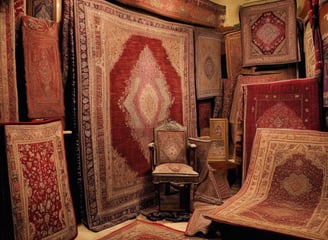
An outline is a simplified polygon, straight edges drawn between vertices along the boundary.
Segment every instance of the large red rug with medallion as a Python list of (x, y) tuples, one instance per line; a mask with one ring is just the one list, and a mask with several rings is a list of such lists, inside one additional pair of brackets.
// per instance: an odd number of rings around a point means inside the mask
[(193, 54), (193, 30), (190, 26), (164, 21), (156, 18), (130, 11), (104, 1), (75, 0), (75, 21), (78, 74), (78, 113), (85, 200), (86, 206), (86, 224), (92, 230), (97, 231), (136, 216), (139, 210), (153, 204), (154, 194), (150, 173), (149, 154), (148, 144), (152, 141), (153, 133), (153, 127), (160, 121), (166, 118), (171, 118), (187, 127), (189, 136), (196, 136), (196, 115)]

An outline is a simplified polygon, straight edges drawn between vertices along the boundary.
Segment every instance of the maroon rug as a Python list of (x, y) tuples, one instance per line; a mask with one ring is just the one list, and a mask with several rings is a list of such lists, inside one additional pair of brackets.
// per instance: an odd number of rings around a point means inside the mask
[(148, 145), (153, 139), (153, 128), (158, 122), (167, 118), (173, 119), (187, 127), (188, 136), (196, 136), (196, 102), (194, 82), (193, 63), (193, 32), (191, 27), (165, 21), (127, 10), (104, 1), (75, 0), (75, 25), (77, 52), (78, 76), (78, 99), (79, 107), (78, 112), (84, 187), (86, 207), (86, 225), (95, 232), (136, 216), (139, 210), (154, 203), (154, 193), (150, 175), (149, 152)]
[(320, 129), (319, 99), (318, 80), (315, 78), (305, 78), (303, 79), (295, 79), (266, 83), (252, 84), (244, 85), (244, 96), (245, 110), (244, 114), (243, 159), (243, 179), (245, 179), (250, 159), (250, 155), (255, 134), (257, 128), (278, 128), (301, 129), (312, 129), (316, 130)]

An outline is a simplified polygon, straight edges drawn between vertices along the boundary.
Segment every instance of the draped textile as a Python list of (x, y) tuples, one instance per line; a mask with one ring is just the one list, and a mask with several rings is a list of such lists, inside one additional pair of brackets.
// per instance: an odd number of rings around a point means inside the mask
[(209, 165), (207, 159), (208, 153), (211, 143), (210, 139), (207, 137), (200, 137), (198, 138), (189, 138), (189, 142), (194, 144), (197, 146), (196, 151), (197, 171), (199, 174), (199, 181), (195, 189), (193, 200), (202, 202), (210, 204), (214, 204), (218, 205), (222, 203), (222, 198), (220, 192), (223, 184), (216, 182), (216, 179), (214, 175), (214, 171)]
[(195, 28), (195, 60), (196, 80), (197, 100), (218, 96), (222, 97), (221, 65), (221, 45), (222, 35), (214, 30), (210, 30), (202, 28)]
[[(206, 215), (213, 221), (233, 226), (233, 234), (238, 231), (239, 226), (279, 233), (304, 239), (323, 240), (328, 238), (328, 216), (327, 212), (328, 206), (327, 198), (328, 180), (328, 157), (327, 153), (328, 143), (328, 133), (311, 130), (263, 128), (259, 128), (255, 135), (248, 175), (240, 190), (223, 204)], [(243, 235), (241, 239), (252, 239), (255, 234), (251, 236)]]
[(59, 48), (59, 35), (58, 24), (55, 22), (28, 16), (22, 16), (22, 22), (23, 42), (26, 85), (28, 116), (31, 119), (58, 117), (64, 117), (64, 97), (62, 81), (61, 62)]
[(0, 44), (0, 109), (0, 121), (17, 121), (19, 117), (18, 114), (18, 96), (16, 78), (15, 46), (15, 23), (14, 2), (9, 0), (9, 3), (1, 2), (0, 5), (0, 37), (1, 35)]
[(158, 14), (162, 16), (187, 23), (192, 23), (196, 25), (200, 25), (215, 28), (219, 27), (223, 27), (226, 11), (226, 6), (218, 4), (214, 2), (207, 0), (193, 0), (183, 1), (179, 0), (161, 1), (130, 0), (116, 0), (128, 5)]
[(152, 141), (153, 127), (160, 121), (166, 118), (171, 118), (187, 127), (188, 136), (196, 136), (196, 116), (194, 80), (193, 69), (193, 32), (191, 27), (184, 25), (172, 23), (127, 10), (104, 1), (76, 0), (74, 4), (75, 8), (75, 23), (77, 58), (78, 88), (78, 112), (84, 187), (86, 207), (86, 225), (92, 230), (97, 231), (116, 224), (137, 215), (139, 210), (152, 204), (154, 199), (154, 192), (150, 177), (150, 169), (148, 143)]
[(302, 129), (312, 129), (316, 130), (320, 129), (319, 97), (318, 84), (318, 80), (315, 78), (306, 78), (302, 79), (293, 79), (274, 82), (244, 85), (244, 121), (243, 152), (243, 179), (246, 178), (254, 136), (257, 128), (279, 128)]
[[(48, 121), (38, 121), (26, 123), (22, 122), (5, 123), (0, 126), (1, 138), (1, 166), (2, 170), (6, 167), (10, 192), (9, 199), (11, 203), (11, 216), (6, 216), (2, 210), (2, 217), (9, 221), (7, 217), (12, 218), (12, 222), (14, 239), (20, 240), (33, 239), (62, 239), (69, 240), (74, 238), (77, 234), (77, 228), (71, 196), (69, 183), (62, 124), (61, 120), (56, 119), (52, 119)], [(2, 194), (4, 188), (1, 187)]]
[(295, 0), (288, 0), (284, 1), (265, 1), (242, 5), (240, 8), (241, 37), (242, 45), (243, 67), (251, 66), (281, 64), (296, 62), (298, 61), (298, 50), (296, 26), (296, 4)]

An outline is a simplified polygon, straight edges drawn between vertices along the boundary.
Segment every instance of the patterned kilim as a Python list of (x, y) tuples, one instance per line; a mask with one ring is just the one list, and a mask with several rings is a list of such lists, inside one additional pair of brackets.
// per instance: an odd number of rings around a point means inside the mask
[(221, 45), (222, 35), (215, 31), (202, 28), (195, 28), (195, 57), (196, 79), (197, 99), (201, 99), (218, 96), (222, 96), (221, 69)]
[(328, 133), (311, 130), (281, 129), (267, 129), (257, 129), (253, 146), (249, 173), (245, 182), (239, 192), (207, 215), (213, 220), (217, 222), (271, 231), (307, 239), (328, 239), (328, 203), (327, 199), (328, 179)]
[(252, 84), (244, 85), (244, 133), (243, 140), (243, 179), (245, 179), (249, 163), (253, 140), (257, 128), (278, 128), (301, 129), (311, 129), (316, 130), (320, 129), (319, 99), (318, 80), (315, 78), (306, 78), (302, 79), (295, 79), (266, 83)]
[(56, 117), (64, 117), (64, 101), (62, 77), (58, 38), (59, 38), (58, 31), (59, 25), (55, 22), (23, 15), (22, 20), (23, 43), (26, 85), (26, 89), (28, 112), (29, 119)]
[(0, 34), (1, 38), (0, 43), (0, 105), (0, 121), (18, 121), (18, 99), (16, 81), (16, 74), (15, 51), (15, 27), (14, 4), (11, 0), (8, 4), (2, 1), (0, 4)]
[(115, 231), (97, 240), (119, 240), (123, 239), (136, 240), (141, 240), (141, 239), (145, 240), (149, 239), (150, 240), (170, 240), (174, 239), (179, 240), (193, 240), (191, 239), (199, 240), (203, 238), (195, 237), (189, 237), (185, 236), (183, 231), (178, 230), (171, 228), (159, 223), (155, 223), (138, 219), (137, 219)]
[(243, 67), (248, 66), (267, 65), (289, 63), (298, 61), (297, 39), (296, 26), (296, 5), (295, 0), (286, 0), (284, 1), (262, 1), (257, 4), (242, 5), (240, 9), (241, 36), (242, 42)]
[(137, 215), (138, 210), (148, 206), (154, 199), (153, 186), (150, 177), (150, 170), (148, 145), (153, 139), (153, 127), (160, 121), (167, 118), (171, 118), (187, 127), (188, 136), (196, 136), (196, 116), (194, 79), (193, 68), (193, 32), (191, 27), (184, 25), (172, 23), (127, 10), (104, 1), (78, 0), (75, 3), (75, 16), (78, 74), (78, 98), (79, 106), (78, 113), (81, 141), (82, 163), (85, 192), (86, 210), (86, 224), (92, 230), (97, 231)]
[(69, 185), (62, 122), (56, 119), (45, 122), (21, 123), (10, 123), (1, 125), (1, 131), (3, 135), (5, 146), (1, 146), (2, 150), (6, 149), (6, 153), (1, 153), (2, 157), (6, 156), (7, 159), (1, 159), (7, 161), (14, 235), (16, 240), (37, 239), (73, 239), (77, 233), (77, 229), (74, 212)]

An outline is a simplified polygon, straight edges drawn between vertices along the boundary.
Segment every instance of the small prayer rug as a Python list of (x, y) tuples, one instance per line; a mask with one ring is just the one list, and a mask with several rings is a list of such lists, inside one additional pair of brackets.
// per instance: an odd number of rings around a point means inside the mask
[(222, 35), (214, 30), (210, 30), (202, 28), (195, 28), (195, 59), (196, 81), (197, 99), (201, 99), (213, 97), (218, 96), (222, 96), (221, 66), (221, 47)]
[(240, 190), (223, 204), (206, 215), (213, 221), (230, 225), (235, 227), (239, 226), (268, 231), (284, 234), (304, 239), (321, 240), (328, 239), (328, 204), (327, 200), (328, 178), (328, 133), (312, 130), (283, 129), (267, 128), (259, 128), (256, 133), (253, 145), (251, 160), (247, 177)]
[(123, 8), (105, 1), (95, 0), (75, 0), (75, 22), (78, 87), (78, 112), (81, 153), (86, 210), (86, 224), (90, 230), (98, 231), (136, 216), (139, 210), (146, 208), (154, 204), (155, 198), (154, 187), (151, 180), (151, 170), (148, 145), (153, 140), (153, 128), (159, 122), (168, 118), (172, 119), (187, 127), (188, 136), (196, 136), (196, 103), (194, 73), (194, 54), (193, 27), (166, 21)]
[(315, 78), (304, 78), (302, 79), (297, 79), (285, 80), (267, 83), (249, 84), (244, 85), (244, 112), (243, 161), (242, 174), (244, 180), (247, 173), (254, 136), (257, 128), (277, 128), (300, 129), (305, 129), (320, 130), (320, 124), (319, 99), (318, 80)]
[(251, 4), (245, 4), (240, 7), (240, 13), (241, 35), (242, 45), (243, 67), (251, 66), (281, 64), (296, 62), (298, 61), (298, 50), (296, 26), (296, 0), (287, 0), (285, 1), (262, 1)]
[(192, 237), (186, 237), (183, 231), (177, 230), (159, 223), (145, 221), (143, 220), (137, 219), (127, 225), (97, 240), (119, 240), (123, 239), (136, 240), (146, 239), (157, 240), (170, 240), (174, 239), (179, 240), (193, 240), (191, 239), (199, 240), (204, 238)]
[[(14, 239), (20, 240), (33, 239), (58, 239), (69, 240), (74, 238), (77, 233), (77, 228), (72, 200), (70, 191), (64, 141), (63, 132), (62, 120), (54, 119), (50, 121), (22, 123), (7, 123), (0, 125), (1, 139), (0, 149), (1, 153), (1, 169), (7, 162), (8, 178), (6, 182), (9, 182), (11, 209), (11, 214)], [(4, 213), (1, 218), (7, 217)]]
[(64, 118), (64, 99), (61, 64), (58, 38), (59, 40), (59, 26), (56, 22), (32, 17), (27, 15), (22, 17), (22, 30), (23, 36), (24, 58), (25, 70), (26, 88), (28, 115), (29, 119), (37, 119), (57, 117)]

